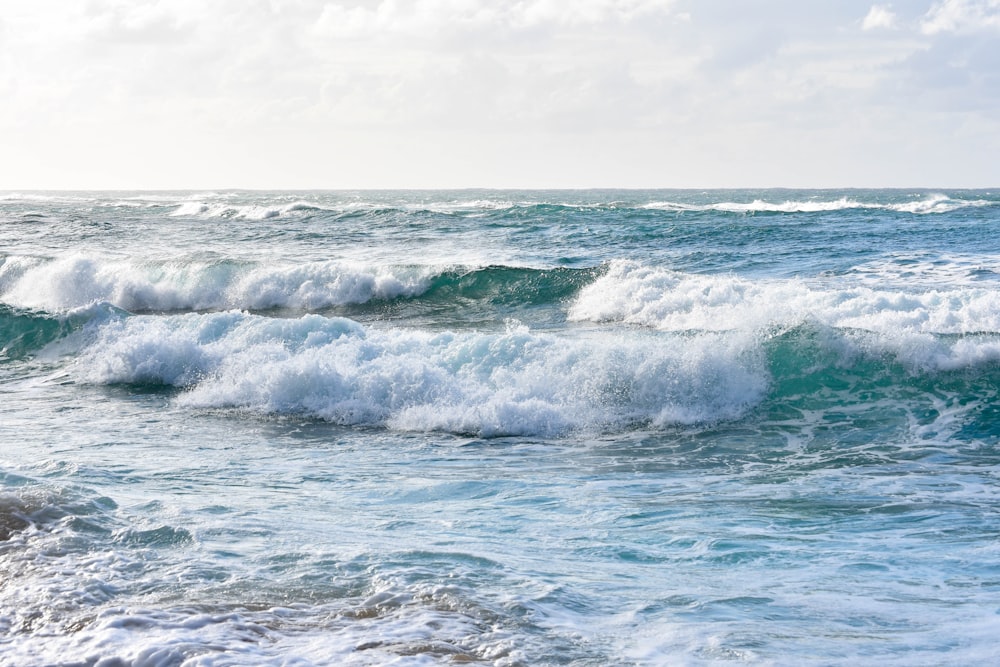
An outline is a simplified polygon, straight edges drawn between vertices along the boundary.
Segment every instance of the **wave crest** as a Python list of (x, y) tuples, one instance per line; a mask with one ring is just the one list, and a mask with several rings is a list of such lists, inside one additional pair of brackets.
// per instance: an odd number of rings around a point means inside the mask
[(270, 205), (264, 204), (236, 204), (224, 202), (188, 201), (180, 204), (170, 215), (176, 217), (229, 218), (252, 220), (263, 220), (280, 217), (294, 213), (310, 213), (331, 210), (336, 210), (310, 202), (298, 201), (290, 203)]
[(159, 384), (186, 389), (177, 401), (187, 407), (240, 409), (266, 414), (301, 414), (347, 425), (372, 425), (404, 430), (432, 430), (483, 435), (557, 435), (581, 429), (620, 429), (635, 425), (707, 422), (738, 417), (763, 397), (767, 383), (762, 360), (754, 356), (748, 338), (716, 335), (695, 338), (640, 335), (599, 339), (557, 337), (514, 327), (503, 333), (462, 333), (366, 328), (350, 320), (309, 315), (294, 321), (234, 313), (194, 314), (164, 317), (134, 316), (101, 325), (93, 343), (80, 355), (78, 369), (89, 382)]
[(857, 209), (882, 210), (916, 214), (946, 213), (965, 208), (977, 208), (997, 205), (996, 201), (981, 199), (955, 199), (943, 194), (931, 194), (919, 200), (893, 203), (867, 202), (846, 196), (831, 200), (816, 199), (804, 200), (789, 200), (778, 202), (756, 199), (748, 203), (730, 201), (701, 204), (695, 204), (667, 201), (650, 202), (641, 207), (646, 209), (672, 211), (712, 211), (747, 214), (760, 213), (806, 213), (827, 212)]
[(132, 312), (155, 311), (292, 308), (313, 309), (418, 295), (429, 289), (435, 270), (423, 267), (369, 267), (330, 261), (276, 267), (225, 262), (168, 262), (106, 261), (87, 256), (73, 255), (51, 260), (32, 258), (9, 258), (0, 268), (0, 299), (12, 306), (56, 312), (80, 307), (97, 302), (106, 302)]
[(866, 286), (826, 287), (796, 279), (750, 279), (727, 275), (707, 275), (687, 274), (628, 261), (610, 263), (607, 273), (582, 289), (569, 310), (569, 318), (574, 321), (617, 322), (646, 326), (668, 331), (701, 330), (706, 331), (753, 330), (774, 325), (788, 326), (812, 320), (836, 328), (853, 328), (886, 333), (906, 331), (945, 334), (1000, 332), (1000, 295), (993, 289), (966, 286), (938, 289), (909, 290)]

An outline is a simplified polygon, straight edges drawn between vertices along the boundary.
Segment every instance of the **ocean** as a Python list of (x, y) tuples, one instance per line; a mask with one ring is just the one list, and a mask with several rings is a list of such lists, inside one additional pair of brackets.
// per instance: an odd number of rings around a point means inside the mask
[(432, 191), (0, 192), (0, 666), (119, 667), (283, 665), (990, 665), (1000, 645), (1000, 190), (466, 190)]

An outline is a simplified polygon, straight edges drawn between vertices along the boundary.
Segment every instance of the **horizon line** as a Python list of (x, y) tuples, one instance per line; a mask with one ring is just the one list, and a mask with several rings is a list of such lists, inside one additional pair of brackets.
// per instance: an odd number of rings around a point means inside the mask
[(536, 186), (433, 186), (429, 187), (413, 186), (402, 187), (382, 186), (352, 187), (348, 186), (326, 187), (243, 187), (239, 186), (223, 187), (24, 187), (0, 188), (0, 193), (11, 194), (23, 192), (33, 193), (82, 192), (246, 192), (337, 192), (360, 191), (376, 192), (397, 191), (564, 191), (686, 191), (775, 190), (851, 191), (874, 190), (983, 190), (1000, 189), (999, 184), (991, 186), (946, 185), (862, 186), (708, 186), (560, 186), (556, 187)]

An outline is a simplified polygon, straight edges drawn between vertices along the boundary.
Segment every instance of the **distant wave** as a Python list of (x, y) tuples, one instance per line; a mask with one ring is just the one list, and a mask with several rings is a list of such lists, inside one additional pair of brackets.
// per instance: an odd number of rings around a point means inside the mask
[(549, 205), (484, 199), (476, 200), (429, 202), (424, 204), (412, 203), (394, 205), (385, 201), (359, 201), (320, 203), (305, 201), (297, 201), (289, 203), (262, 203), (242, 204), (226, 201), (199, 200), (179, 203), (169, 215), (177, 217), (223, 218), (259, 220), (324, 213), (335, 215), (406, 214), (433, 213), (456, 215), (479, 215), (485, 213)]
[(757, 199), (749, 203), (723, 202), (704, 204), (692, 204), (664, 201), (645, 204), (643, 208), (658, 210), (677, 211), (715, 211), (737, 213), (805, 213), (861, 209), (886, 210), (917, 214), (946, 213), (963, 208), (972, 207), (999, 206), (1000, 202), (981, 199), (971, 200), (951, 198), (943, 194), (934, 194), (918, 201), (895, 203), (866, 202), (846, 197), (842, 197), (834, 200), (816, 200), (772, 202)]
[[(241, 195), (234, 193), (161, 194), (119, 193), (0, 193), (0, 204), (87, 204), (100, 208), (159, 208), (174, 217), (210, 219), (265, 220), (325, 215), (333, 216), (372, 215), (408, 215), (435, 214), (462, 217), (507, 216), (515, 218), (561, 212), (618, 211), (717, 212), (739, 214), (782, 214), (827, 212), (856, 209), (880, 210), (920, 215), (946, 213), (961, 209), (1000, 206), (1000, 200), (979, 198), (971, 199), (939, 193), (923, 195), (919, 198), (905, 201), (870, 200), (861, 194), (838, 195), (828, 198), (818, 195), (795, 199), (766, 199), (767, 191), (761, 191), (761, 197), (748, 201), (729, 200), (705, 201), (710, 195), (700, 195), (693, 201), (688, 197), (647, 201), (628, 199), (577, 201), (555, 194), (548, 200), (523, 197), (436, 198), (429, 192), (426, 201), (397, 199), (388, 193), (375, 197), (342, 198), (335, 195), (296, 198), (282, 193)], [(730, 193), (720, 190), (717, 195), (723, 197)], [(629, 191), (620, 191), (618, 195), (628, 195)]]
[(0, 204), (9, 205), (39, 203), (89, 204), (97, 207), (164, 208), (171, 216), (209, 219), (220, 218), (263, 220), (321, 215), (369, 215), (388, 214), (417, 215), (424, 213), (470, 217), (508, 214), (515, 217), (550, 214), (556, 212), (637, 210), (683, 212), (718, 212), (740, 214), (773, 213), (811, 213), (858, 209), (882, 210), (921, 215), (952, 212), (959, 209), (1000, 206), (1000, 200), (934, 193), (917, 195), (904, 201), (887, 201), (884, 197), (903, 198), (902, 194), (885, 191), (875, 195), (862, 191), (839, 194), (796, 193), (789, 199), (778, 199), (778, 191), (757, 190), (758, 197), (749, 201), (725, 198), (737, 193), (724, 190), (695, 193), (677, 192), (677, 197), (644, 201), (630, 190), (616, 191), (604, 200), (582, 192), (579, 200), (561, 192), (504, 191), (466, 197), (431, 191), (415, 196), (402, 197), (390, 192), (349, 195), (334, 193), (264, 193), (216, 192), (188, 193), (16, 192), (0, 193)]
[(645, 205), (641, 208), (658, 210), (679, 211), (715, 211), (739, 213), (764, 212), (774, 212), (785, 213), (831, 211), (859, 208), (863, 208), (871, 206), (848, 198), (841, 198), (831, 201), (787, 201), (780, 203), (773, 203), (760, 200), (755, 200), (749, 203), (723, 202), (704, 204), (689, 204), (667, 201), (653, 202)]
[(571, 321), (620, 322), (671, 331), (703, 330), (712, 331), (757, 329), (775, 324), (792, 325), (811, 320), (839, 328), (847, 327), (882, 332), (967, 333), (1000, 332), (1000, 293), (992, 286), (960, 286), (938, 287), (930, 284), (918, 289), (908, 289), (838, 283), (828, 286), (791, 279), (752, 280), (735, 276), (688, 274), (628, 261), (612, 262), (605, 274), (582, 289), (568, 311)]
[(78, 205), (99, 202), (101, 193), (81, 193), (55, 192), (27, 193), (9, 192), (0, 194), (0, 203), (5, 204), (28, 203), (42, 204), (61, 203)]
[(333, 209), (302, 201), (278, 205), (254, 204), (209, 203), (198, 201), (181, 203), (170, 215), (175, 216), (194, 216), (208, 218), (215, 218), (222, 217), (255, 220), (261, 220), (279, 217), (292, 213), (325, 211)]
[(257, 220), (320, 212), (336, 214), (385, 214), (395, 212), (403, 214), (434, 213), (465, 216), (480, 216), (493, 213), (505, 213), (515, 217), (527, 215), (545, 215), (560, 212), (591, 211), (656, 210), (683, 212), (697, 212), (712, 211), (742, 214), (765, 213), (809, 213), (838, 211), (852, 209), (884, 210), (915, 214), (945, 213), (964, 208), (1000, 206), (1000, 202), (982, 199), (971, 200), (951, 198), (942, 194), (936, 194), (917, 201), (890, 203), (867, 202), (845, 197), (829, 200), (814, 200), (771, 202), (757, 199), (747, 203), (728, 201), (703, 204), (663, 201), (646, 203), (608, 202), (585, 203), (490, 200), (477, 200), (406, 205), (396, 207), (383, 202), (359, 202), (325, 205), (299, 202), (276, 205), (187, 202), (180, 205), (171, 215), (216, 218), (222, 217)]

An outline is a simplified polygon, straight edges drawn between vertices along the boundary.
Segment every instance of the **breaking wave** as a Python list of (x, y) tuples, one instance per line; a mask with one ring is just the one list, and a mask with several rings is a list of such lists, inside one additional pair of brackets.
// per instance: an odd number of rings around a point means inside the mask
[(76, 361), (76, 371), (85, 382), (181, 388), (175, 402), (189, 408), (234, 410), (267, 415), (302, 415), (351, 426), (372, 426), (405, 431), (438, 431), (485, 436), (559, 436), (581, 431), (594, 433), (738, 419), (768, 400), (782, 400), (772, 393), (793, 378), (848, 374), (858, 378), (887, 377), (891, 382), (874, 385), (884, 392), (925, 382), (931, 388), (939, 375), (956, 372), (984, 377), (984, 388), (994, 382), (1000, 355), (1000, 335), (938, 336), (911, 332), (883, 335), (810, 323), (793, 327), (729, 332), (583, 331), (576, 335), (540, 333), (512, 324), (504, 333), (442, 332), (366, 326), (349, 319), (309, 315), (296, 319), (278, 319), (237, 312), (228, 313), (114, 317), (101, 322)]
[(671, 331), (704, 330), (716, 331), (751, 330), (774, 325), (790, 326), (809, 321), (840, 328), (853, 328), (886, 333), (907, 332), (945, 334), (1000, 332), (1000, 295), (994, 286), (935, 286), (931, 284), (919, 289), (887, 286), (838, 284), (834, 287), (815, 281), (796, 279), (752, 279), (728, 275), (706, 275), (690, 274), (628, 261), (610, 263), (607, 273), (582, 289), (569, 310), (569, 318), (576, 321), (617, 322)]
[(601, 269), (538, 269), (503, 266), (473, 267), (423, 266), (370, 266), (332, 261), (271, 266), (257, 263), (221, 262), (104, 260), (84, 255), (71, 255), (53, 259), (19, 256), (6, 258), (0, 265), (0, 301), (12, 307), (60, 312), (102, 302), (133, 312), (168, 312), (236, 309), (257, 310), (278, 309), (313, 310), (405, 298), (421, 298), (458, 308), (469, 302), (480, 301), (517, 304), (555, 302), (568, 297), (598, 274)]

